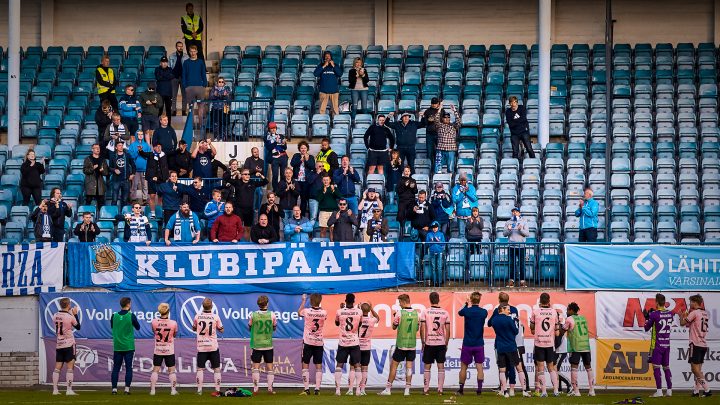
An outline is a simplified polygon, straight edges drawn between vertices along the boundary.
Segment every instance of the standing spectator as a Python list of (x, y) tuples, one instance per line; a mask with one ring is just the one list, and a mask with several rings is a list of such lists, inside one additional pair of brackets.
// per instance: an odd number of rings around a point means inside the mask
[(241, 240), (244, 233), (241, 219), (233, 213), (233, 205), (231, 201), (224, 204), (224, 213), (218, 216), (211, 227), (209, 239), (214, 243), (223, 242), (229, 242), (236, 243)]
[(181, 17), (181, 30), (185, 39), (185, 45), (189, 50), (192, 46), (196, 47), (198, 54), (198, 58), (204, 59), (202, 39), (202, 33), (204, 29), (204, 25), (201, 16), (194, 13), (194, 5), (191, 3), (186, 3), (186, 15)]
[(411, 217), (413, 229), (417, 232), (418, 240), (425, 241), (430, 228), (430, 224), (435, 220), (434, 211), (427, 200), (427, 194), (425, 190), (420, 190), (415, 204), (412, 209)]
[(185, 61), (189, 59), (189, 57), (184, 51), (184, 46), (182, 42), (178, 41), (175, 46), (176, 52), (171, 55), (169, 59), (169, 66), (172, 70), (174, 77), (172, 83), (171, 115), (174, 116), (177, 114), (176, 108), (177, 102), (177, 96), (178, 90), (180, 90), (182, 99), (182, 114), (183, 116), (187, 115), (187, 111), (188, 101), (185, 92), (185, 88), (182, 84), (183, 70), (183, 65)]
[(382, 210), (384, 207), (379, 195), (374, 188), (368, 188), (363, 194), (361, 202), (358, 204), (357, 215), (359, 221), (358, 226), (363, 238), (366, 243), (369, 239), (369, 234), (365, 232), (368, 226), (368, 222), (373, 216), (374, 211), (377, 207)]
[(159, 126), (159, 115), (163, 108), (163, 98), (156, 90), (157, 85), (155, 81), (150, 81), (147, 85), (147, 90), (141, 94), (139, 100), (142, 107), (142, 128), (145, 134), (151, 138), (153, 136), (154, 132)]
[(430, 203), (433, 209), (435, 217), (435, 221), (439, 224), (440, 231), (449, 239), (450, 230), (449, 228), (450, 216), (454, 211), (454, 207), (451, 196), (445, 190), (441, 182), (436, 182), (434, 185), (434, 189), (430, 197)]
[(435, 173), (440, 173), (444, 161), (447, 165), (449, 174), (455, 170), (457, 143), (457, 136), (459, 132), (461, 124), (459, 115), (454, 105), (451, 105), (451, 110), (455, 117), (455, 123), (451, 123), (450, 113), (443, 113), (441, 118), (441, 110), (439, 110), (435, 117), (436, 121), (437, 137), (437, 150), (439, 153), (439, 158), (437, 152), (435, 158), (436, 162)]
[(372, 217), (368, 220), (367, 224), (366, 233), (368, 237), (366, 241), (375, 243), (387, 241), (387, 236), (389, 232), (389, 228), (387, 219), (381, 216), (383, 211), (380, 207), (373, 209), (373, 213)]
[(309, 191), (315, 167), (315, 160), (313, 156), (309, 154), (309, 146), (307, 142), (303, 141), (298, 143), (298, 151), (300, 152), (294, 154), (290, 162), (293, 172), (293, 178), (297, 185), (300, 198), (300, 206), (303, 216), (308, 212), (308, 201), (310, 196)]
[(143, 152), (152, 152), (152, 148), (148, 142), (151, 136), (138, 131), (138, 135), (135, 141), (128, 146), (128, 154), (133, 158), (135, 165), (135, 173), (132, 179), (130, 197), (133, 202), (137, 201), (143, 205), (147, 205), (148, 195), (148, 186), (145, 174), (147, 167), (147, 160)]
[(128, 297), (123, 297), (120, 301), (121, 310), (112, 314), (110, 321), (110, 325), (113, 339), (113, 365), (111, 374), (112, 394), (116, 396), (120, 369), (125, 365), (125, 384), (124, 391), (125, 395), (130, 395), (130, 386), (132, 382), (133, 374), (133, 368), (132, 364), (135, 351), (135, 340), (134, 331), (140, 331), (140, 325), (135, 314), (130, 312), (131, 306), (131, 299)]
[(262, 205), (259, 212), (266, 215), (268, 219), (268, 223), (275, 231), (279, 236), (280, 225), (281, 219), (285, 217), (285, 212), (283, 211), (278, 203), (278, 197), (274, 192), (270, 191), (267, 195), (267, 202)]
[(260, 181), (256, 182), (251, 182), (250, 177), (250, 171), (247, 169), (242, 169), (240, 179), (231, 177), (224, 179), (225, 187), (231, 188), (231, 193), (234, 197), (233, 201), (235, 210), (241, 218), (245, 227), (245, 241), (249, 236), (249, 224), (253, 224), (254, 213), (253, 199), (257, 188), (267, 185), (267, 179), (260, 173)]
[(338, 194), (346, 199), (348, 203), (348, 208), (354, 212), (358, 212), (358, 199), (356, 195), (356, 191), (355, 184), (362, 182), (359, 175), (350, 164), (349, 156), (343, 156), (341, 163), (341, 167), (335, 170), (333, 174), (333, 183), (337, 186)]
[(95, 143), (92, 147), (92, 153), (83, 161), (83, 172), (85, 176), (84, 182), (85, 198), (85, 204), (90, 205), (93, 199), (96, 201), (96, 208), (99, 209), (104, 204), (106, 188), (105, 178), (109, 173), (109, 166), (100, 154), (100, 145)]
[(234, 189), (230, 182), (231, 180), (238, 181), (241, 179), (241, 172), (238, 161), (235, 159), (231, 159), (228, 164), (229, 170), (223, 174), (223, 179), (222, 183), (223, 187), (222, 191), (223, 197), (222, 199), (228, 201), (235, 201), (235, 196)]
[(434, 96), (431, 100), (431, 107), (425, 110), (422, 116), (422, 122), (426, 127), (426, 145), (427, 157), (431, 162), (431, 172), (435, 163), (435, 158), (436, 154), (435, 151), (437, 144), (437, 129), (435, 117), (439, 110), (443, 116), (445, 113), (438, 98)]
[(173, 70), (169, 65), (169, 59), (164, 55), (160, 60), (160, 65), (155, 68), (154, 74), (157, 86), (156, 90), (162, 99), (162, 108), (160, 108), (159, 115), (172, 116), (172, 93), (174, 76)]
[(312, 172), (310, 179), (310, 183), (308, 187), (308, 211), (310, 220), (314, 221), (318, 221), (319, 203), (317, 197), (323, 187), (323, 178), (330, 175), (324, 170), (324, 165), (320, 162), (316, 162), (315, 167), (315, 171)]
[[(32, 213), (30, 218), (34, 223), (34, 234), (36, 242), (51, 242), (53, 239), (53, 226), (54, 218), (52, 218), (48, 211), (49, 204), (48, 200), (42, 200)], [(57, 216), (62, 215), (58, 209), (53, 212)]]
[(143, 214), (143, 208), (140, 204), (134, 203), (132, 209), (132, 213), (127, 213), (121, 217), (124, 222), (123, 240), (126, 242), (135, 243), (143, 243), (146, 245), (150, 245), (152, 241), (152, 231), (149, 219)]
[(354, 227), (358, 226), (359, 219), (352, 210), (350, 210), (346, 199), (340, 198), (337, 204), (337, 211), (332, 212), (328, 219), (327, 224), (330, 228), (330, 240), (333, 242), (351, 242), (355, 240), (354, 235)]
[(76, 225), (73, 234), (77, 236), (80, 242), (95, 242), (96, 238), (100, 233), (100, 229), (97, 224), (93, 223), (92, 213), (88, 212), (82, 213), (82, 221)]
[(272, 175), (272, 179), (271, 183), (274, 191), (278, 191), (278, 185), (284, 173), (284, 169), (288, 166), (287, 143), (285, 136), (277, 132), (277, 126), (275, 122), (270, 122), (268, 125), (268, 134), (266, 137), (265, 147), (270, 153), (270, 160)]
[(520, 278), (520, 285), (523, 287), (527, 286), (524, 279), (525, 269), (525, 251), (524, 244), (526, 239), (529, 235), (529, 231), (527, 221), (521, 215), (520, 209), (515, 206), (512, 210), (512, 218), (506, 221), (503, 233), (505, 237), (507, 237), (510, 244), (508, 248), (509, 264), (509, 279), (506, 287), (514, 287), (516, 277)]
[(63, 242), (65, 235), (65, 218), (72, 218), (72, 210), (66, 202), (62, 200), (62, 193), (60, 189), (56, 187), (51, 190), (50, 194), (51, 198), (48, 202), (48, 211), (53, 220), (53, 228), (52, 233), (54, 242)]
[(45, 173), (45, 169), (44, 164), (36, 161), (36, 155), (33, 149), (29, 149), (26, 153), (25, 158), (20, 168), (21, 175), (20, 184), (20, 190), (23, 197), (23, 205), (25, 206), (29, 205), (30, 197), (32, 196), (36, 206), (40, 204), (43, 185), (43, 181), (41, 176)]
[(591, 242), (593, 243), (597, 241), (597, 236), (598, 218), (599, 206), (598, 202), (594, 199), (594, 195), (593, 191), (590, 187), (586, 187), (584, 191), (584, 199), (579, 201), (578, 209), (575, 212), (575, 216), (580, 218), (579, 230), (579, 242)]
[(483, 218), (479, 214), (479, 207), (472, 207), (471, 216), (466, 220), (465, 237), (468, 242), (482, 242), (484, 237), (484, 222)]
[(392, 150), (390, 154), (389, 169), (386, 175), (386, 190), (388, 193), (388, 201), (391, 203), (395, 201), (396, 188), (402, 174), (404, 167), (400, 158), (400, 153), (396, 150)]
[(288, 166), (285, 170), (285, 175), (283, 181), (279, 184), (277, 193), (280, 200), (280, 206), (284, 213), (284, 218), (289, 218), (292, 214), (292, 210), (298, 203), (299, 192), (300, 188), (296, 181), (293, 180), (293, 169)]
[(132, 83), (125, 86), (125, 94), (120, 98), (119, 107), (119, 111), (124, 127), (125, 125), (127, 137), (133, 137), (137, 133), (139, 126), (138, 121), (141, 116), (142, 106), (135, 94), (135, 87)]
[(446, 239), (444, 233), (439, 230), (439, 224), (437, 221), (433, 221), (430, 226), (430, 232), (427, 233), (425, 241), (428, 245), (428, 249), (432, 286), (438, 287), (444, 285), (443, 268), (443, 255), (445, 248)]
[(411, 169), (409, 166), (405, 166), (401, 177), (397, 185), (398, 203), (398, 209), (397, 218), (402, 226), (406, 220), (410, 219), (418, 191), (416, 180), (411, 175)]
[(113, 113), (111, 123), (106, 128), (104, 134), (101, 138), (101, 155), (104, 158), (109, 158), (111, 154), (115, 152), (117, 142), (126, 142), (131, 138), (127, 131), (124, 124), (122, 124), (120, 115), (116, 113)]
[(455, 205), (455, 212), (460, 236), (465, 235), (465, 230), (466, 220), (470, 217), (472, 207), (476, 207), (478, 199), (477, 197), (475, 188), (472, 184), (468, 183), (468, 179), (466, 173), (460, 173), (457, 184), (452, 188), (452, 198)]
[[(332, 214), (338, 207), (338, 199), (341, 197), (335, 185), (331, 183), (331, 178), (327, 175), (322, 176), (322, 187), (315, 196), (315, 200), (317, 200), (319, 212), (318, 217), (318, 221), (320, 228), (320, 237), (325, 238), (327, 234), (328, 222)], [(344, 203), (347, 205), (347, 201), (343, 198)]]
[[(425, 128), (427, 124), (425, 120), (417, 121), (411, 121), (412, 114), (406, 112), (402, 114), (401, 118), (399, 122), (390, 122), (386, 124), (395, 131), (395, 137), (397, 145), (397, 149), (400, 155), (400, 159), (408, 165), (414, 174), (414, 164), (416, 157), (417, 130), (421, 128)], [(390, 112), (389, 116), (394, 118), (394, 112)], [(429, 137), (426, 137), (426, 142), (429, 142)], [(434, 157), (429, 156), (430, 160)]]
[(339, 115), (339, 106), (338, 102), (339, 96), (339, 86), (338, 82), (342, 75), (342, 71), (339, 65), (336, 65), (332, 58), (331, 52), (325, 51), (323, 55), (323, 61), (314, 69), (314, 74), (318, 79), (318, 87), (320, 103), (320, 108), (318, 112), (325, 115), (327, 107), (328, 99), (331, 103), (333, 116)]
[(97, 91), (101, 101), (108, 100), (111, 104), (114, 110), (118, 110), (118, 101), (116, 97), (116, 88), (118, 85), (118, 77), (114, 69), (110, 67), (110, 59), (108, 55), (102, 55), (101, 64), (97, 66), (95, 74), (95, 79), (97, 87)]
[(197, 148), (191, 153), (192, 161), (192, 173), (193, 177), (210, 178), (214, 177), (212, 171), (212, 161), (217, 153), (215, 147), (209, 139), (207, 140), (201, 140), (198, 144)]
[(191, 211), (188, 203), (182, 203), (179, 210), (171, 216), (165, 227), (164, 237), (166, 246), (171, 245), (170, 234), (172, 233), (174, 242), (191, 242), (195, 244), (199, 242), (201, 233), (200, 223), (198, 217)]
[(320, 152), (316, 155), (316, 162), (322, 163), (325, 171), (332, 174), (339, 167), (338, 160), (338, 156), (330, 147), (330, 140), (327, 138), (323, 138), (321, 142), (321, 148)]
[[(367, 113), (368, 111), (367, 105), (369, 77), (363, 66), (363, 61), (360, 57), (356, 57), (353, 62), (353, 68), (349, 70), (349, 74), (348, 78), (352, 101), (351, 112), (352, 118), (354, 119), (358, 111), (361, 113)], [(361, 108), (358, 110), (357, 105), (359, 100), (361, 104)]]
[(300, 206), (295, 205), (292, 210), (292, 216), (284, 220), (284, 237), (286, 241), (295, 243), (304, 242), (309, 242), (312, 238), (312, 234), (314, 226), (314, 221), (308, 219), (302, 216), (302, 212)]
[(167, 115), (162, 115), (159, 119), (160, 126), (153, 134), (151, 140), (153, 146), (157, 144), (162, 144), (162, 151), (174, 151), (177, 147), (178, 142), (177, 139), (177, 135), (175, 131), (169, 124), (169, 119)]
[(262, 244), (267, 244), (277, 242), (279, 241), (279, 237), (277, 233), (273, 227), (268, 224), (268, 216), (264, 213), (260, 213), (258, 219), (258, 223), (253, 225), (250, 234), (250, 238), (253, 243)]
[(205, 206), (204, 211), (204, 215), (207, 221), (207, 228), (211, 229), (215, 220), (225, 211), (224, 208), (225, 202), (222, 201), (222, 194), (220, 190), (216, 189), (212, 191), (212, 199)]
[(192, 169), (192, 155), (187, 149), (187, 142), (183, 139), (179, 139), (177, 149), (171, 150), (168, 154), (168, 161), (170, 170), (176, 171), (179, 178), (190, 178), (190, 174)]
[(510, 106), (505, 110), (505, 118), (510, 130), (511, 135), (512, 153), (512, 157), (516, 159), (520, 159), (522, 155), (520, 148), (520, 143), (522, 143), (530, 158), (536, 158), (530, 141), (529, 124), (527, 118), (527, 112), (525, 106), (520, 106), (516, 96), (509, 96), (509, 102)]
[[(147, 163), (145, 175), (147, 183), (149, 198), (149, 204), (151, 211), (151, 218), (155, 220), (155, 210), (157, 202), (157, 186), (167, 181), (169, 177), (169, 167), (167, 157), (163, 151), (161, 143), (154, 143), (152, 152), (141, 152), (140, 154), (145, 158)], [(167, 121), (167, 116), (163, 118)]]
[(127, 202), (130, 190), (130, 183), (133, 181), (136, 169), (134, 160), (125, 151), (125, 145), (122, 140), (118, 140), (115, 144), (115, 151), (110, 156), (109, 161), (111, 192), (111, 197), (112, 205), (118, 206), (119, 208)]
[(377, 171), (378, 174), (384, 174), (384, 168), (388, 161), (389, 150), (393, 148), (395, 143), (395, 137), (387, 126), (385, 126), (385, 116), (381, 114), (377, 116), (376, 122), (367, 129), (364, 135), (364, 143), (368, 151), (367, 166), (368, 164), (368, 174), (373, 174)]
[(157, 185), (157, 193), (161, 196), (163, 204), (163, 223), (167, 224), (170, 219), (170, 217), (180, 209), (181, 198), (182, 194), (190, 187), (178, 183), (178, 176), (176, 171), (170, 171), (168, 181)]
[(188, 187), (184, 194), (184, 201), (187, 201), (190, 206), (191, 211), (200, 217), (204, 214), (205, 207), (210, 199), (205, 190), (203, 184), (203, 179), (200, 177), (195, 177), (192, 182), (192, 186)]
[(105, 148), (105, 146), (103, 143), (103, 138), (105, 134), (107, 127), (111, 124), (113, 115), (115, 112), (109, 100), (102, 100), (100, 106), (96, 109), (94, 119), (95, 117), (95, 122), (98, 128), (98, 143), (101, 144), (101, 150)]
[[(265, 161), (260, 157), (259, 150), (256, 146), (251, 149), (251, 155), (244, 161), (243, 168), (249, 170), (251, 175), (250, 181), (254, 183), (260, 183), (265, 176), (266, 166)], [(263, 187), (260, 186), (256, 188), (252, 206), (257, 210), (259, 209), (263, 198)]]
[(229, 87), (225, 85), (225, 79), (221, 78), (217, 78), (216, 84), (210, 91), (209, 98), (211, 101), (210, 105), (211, 111), (211, 119), (213, 135), (215, 141), (227, 141), (229, 136), (228, 132), (230, 128), (230, 103), (232, 95)]
[[(204, 60), (198, 57), (198, 48), (194, 45), (188, 47), (190, 58), (183, 63), (182, 74), (182, 85), (185, 89), (185, 95), (188, 100), (188, 105), (191, 106), (198, 100), (203, 100), (205, 97), (205, 89), (208, 85), (207, 76), (207, 69)], [(197, 109), (198, 115), (197, 123), (204, 123), (204, 112), (202, 106)], [(200, 133), (195, 136), (195, 140), (199, 140), (204, 136), (203, 131), (197, 131)]]

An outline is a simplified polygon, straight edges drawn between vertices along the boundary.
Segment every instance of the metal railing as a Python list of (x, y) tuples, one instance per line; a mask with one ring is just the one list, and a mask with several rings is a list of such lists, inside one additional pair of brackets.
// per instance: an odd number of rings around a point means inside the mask
[(257, 140), (265, 135), (268, 123), (271, 118), (271, 102), (263, 100), (234, 100), (230, 101), (206, 100), (200, 100), (193, 103), (190, 116), (192, 122), (193, 140), (212, 138), (217, 141), (238, 142)]

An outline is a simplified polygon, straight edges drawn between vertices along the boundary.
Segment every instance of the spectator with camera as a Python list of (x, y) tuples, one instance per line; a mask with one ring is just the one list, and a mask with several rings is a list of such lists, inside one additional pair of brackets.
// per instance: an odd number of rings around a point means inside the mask
[[(248, 169), (250, 172), (250, 182), (259, 184), (262, 183), (266, 172), (266, 162), (260, 156), (259, 150), (256, 146), (251, 149), (251, 156), (247, 157), (242, 166), (243, 169)], [(252, 204), (255, 210), (259, 210), (263, 199), (263, 185), (258, 186), (255, 190), (254, 200)]]
[(451, 216), (455, 210), (451, 196), (446, 192), (442, 183), (436, 182), (434, 185), (434, 189), (430, 197), (430, 203), (433, 209), (435, 217), (435, 221), (438, 222), (440, 231), (449, 239), (449, 224)]
[(427, 200), (427, 192), (421, 189), (418, 193), (417, 199), (412, 209), (411, 215), (410, 215), (412, 227), (417, 236), (412, 239), (416, 240), (425, 241), (430, 228), (430, 224), (435, 220), (434, 210)]
[(48, 211), (53, 220), (52, 240), (55, 242), (63, 242), (65, 235), (65, 218), (72, 218), (72, 210), (66, 202), (62, 200), (62, 191), (56, 187), (50, 191), (50, 200), (48, 200)]
[[(369, 77), (367, 72), (363, 66), (363, 61), (361, 57), (356, 57), (353, 62), (353, 68), (349, 70), (348, 75), (349, 87), (352, 101), (351, 110), (351, 115), (354, 120), (357, 112), (364, 113), (368, 112), (367, 103), (368, 105), (368, 89)], [(360, 101), (361, 108), (357, 109), (358, 101)]]
[(42, 175), (45, 173), (45, 167), (43, 163), (37, 161), (35, 151), (32, 149), (28, 149), (26, 153), (25, 158), (20, 168), (21, 175), (20, 182), (20, 190), (23, 197), (23, 205), (25, 206), (29, 205), (31, 196), (36, 206), (40, 204), (43, 185)]
[[(34, 222), (34, 227), (33, 229), (36, 242), (49, 242), (53, 241), (53, 223), (55, 219), (50, 214), (48, 210), (50, 203), (48, 200), (42, 200), (39, 205), (35, 209), (29, 218)], [(55, 210), (53, 214), (56, 218), (60, 218), (61, 213), (59, 210)]]
[(77, 237), (80, 242), (95, 242), (96, 238), (100, 233), (100, 229), (97, 224), (93, 223), (92, 213), (88, 212), (84, 212), (82, 216), (82, 221), (77, 224), (73, 232)]

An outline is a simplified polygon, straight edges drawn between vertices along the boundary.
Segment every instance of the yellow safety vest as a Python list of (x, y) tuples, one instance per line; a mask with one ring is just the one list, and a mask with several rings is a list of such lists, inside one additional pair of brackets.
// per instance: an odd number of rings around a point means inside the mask
[[(108, 66), (107, 71), (98, 66), (97, 70), (100, 74), (103, 80), (110, 83), (114, 83), (114, 70)], [(98, 94), (102, 94), (108, 92), (110, 88), (97, 83), (97, 88)], [(110, 90), (111, 95), (116, 93), (115, 89)]]
[[(194, 14), (192, 18), (187, 14), (182, 17), (188, 30), (192, 32), (196, 30), (199, 26), (200, 22), (200, 15)], [(192, 35), (184, 34), (185, 39), (192, 40), (194, 39)], [(197, 40), (203, 39), (201, 33), (197, 33)]]
[(328, 149), (328, 150), (324, 152), (321, 150), (318, 154), (316, 160), (318, 162), (323, 163), (325, 169), (328, 173), (330, 169), (330, 165), (327, 160), (328, 156), (334, 151), (332, 149)]

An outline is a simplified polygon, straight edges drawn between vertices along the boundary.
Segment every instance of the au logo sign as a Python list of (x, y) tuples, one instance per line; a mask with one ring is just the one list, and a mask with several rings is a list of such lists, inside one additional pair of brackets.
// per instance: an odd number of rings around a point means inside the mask
[(597, 344), (597, 383), (600, 385), (632, 387), (650, 387), (654, 386), (652, 370), (648, 362), (649, 356), (649, 341), (639, 340), (608, 340), (598, 339)]

